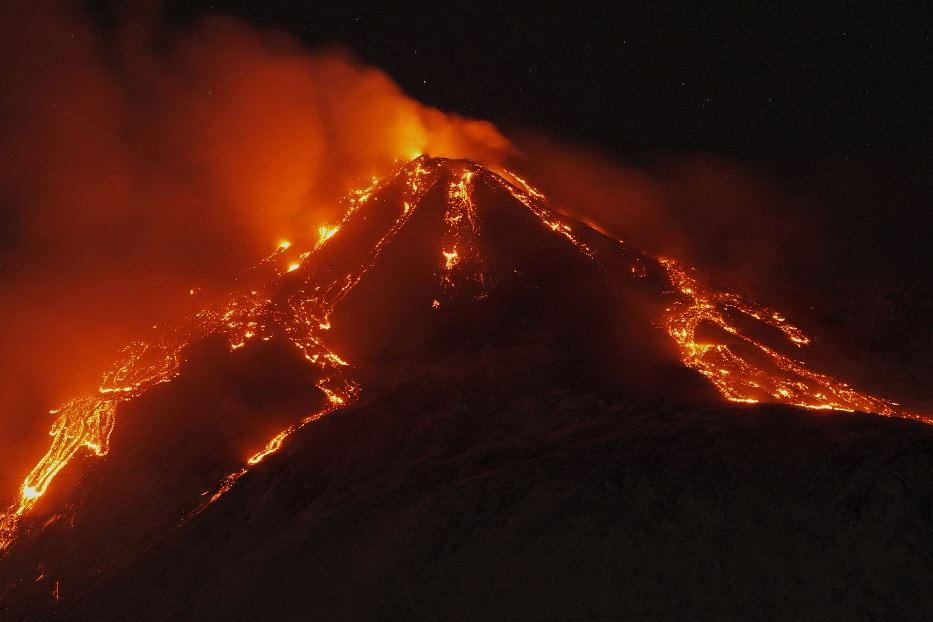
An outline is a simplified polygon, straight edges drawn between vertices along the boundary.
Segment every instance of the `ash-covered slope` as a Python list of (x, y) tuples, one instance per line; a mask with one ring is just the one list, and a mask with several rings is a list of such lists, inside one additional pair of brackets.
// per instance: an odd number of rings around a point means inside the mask
[[(522, 179), (465, 161), (419, 158), (353, 195), (346, 217), (305, 244), (284, 245), (243, 278), (243, 289), (137, 344), (106, 374), (98, 394), (64, 404), (51, 450), (24, 482), (21, 495), (0, 524), (2, 601), (8, 616), (25, 619), (225, 619), (507, 617), (655, 614), (750, 614), (756, 601), (797, 616), (847, 584), (866, 592), (845, 611), (918, 612), (931, 603), (912, 588), (928, 577), (928, 488), (889, 486), (927, 468), (929, 431), (918, 423), (715, 406), (722, 399), (784, 401), (812, 408), (850, 408), (908, 417), (887, 400), (862, 394), (791, 357), (807, 338), (776, 312), (705, 286), (674, 262), (650, 258), (557, 213)], [(918, 581), (893, 581), (896, 564), (909, 564)], [(870, 571), (853, 571), (881, 555)]]
[[(647, 258), (577, 222), (567, 219), (535, 202), (533, 211), (519, 201), (533, 198), (502, 177), (472, 162), (436, 159), (414, 163), (424, 173), (418, 194), (412, 197), (410, 181), (381, 189), (361, 210), (360, 227), (371, 225), (378, 232), (392, 231), (391, 238), (363, 237), (352, 229), (335, 236), (325, 251), (357, 256), (361, 247), (380, 247), (379, 255), (362, 278), (336, 303), (328, 317), (328, 343), (356, 366), (370, 369), (409, 355), (420, 356), (430, 352), (548, 338), (568, 361), (567, 373), (579, 373), (594, 381), (606, 381), (633, 391), (672, 392), (670, 382), (692, 382), (693, 389), (711, 395), (684, 372), (673, 344), (653, 323), (668, 299), (663, 293), (666, 278), (656, 263), (645, 269)], [(663, 382), (648, 386), (648, 378), (663, 376)], [(641, 278), (632, 277), (636, 267)]]
[[(158, 329), (145, 341), (135, 342), (104, 377), (98, 394), (77, 399), (62, 406), (49, 450), (23, 484), (20, 496), (0, 522), (2, 604), (19, 610), (60, 606), (174, 531), (187, 529), (276, 452), (301, 428), (369, 396), (374, 389), (365, 378), (389, 367), (401, 373), (434, 360), (484, 352), (495, 369), (496, 353), (515, 348), (561, 371), (554, 381), (578, 383), (607, 394), (644, 398), (668, 393), (714, 398), (709, 386), (680, 365), (674, 347), (651, 322), (652, 311), (662, 303), (663, 278), (658, 271), (622, 281), (615, 277), (643, 264), (641, 257), (579, 223), (571, 225), (537, 202), (504, 179), (472, 162), (419, 158), (352, 196), (346, 217), (305, 244), (285, 244), (242, 279), (242, 288), (179, 324)], [(602, 244), (610, 261), (596, 261), (594, 250)]]
[(61, 608), (63, 619), (94, 620), (121, 619), (126, 611), (146, 620), (521, 619), (856, 619), (923, 618), (933, 610), (928, 584), (933, 577), (930, 468), (933, 431), (923, 424), (867, 416), (815, 415), (781, 406), (692, 408), (666, 402), (621, 400), (563, 380), (563, 367), (550, 362), (546, 348), (494, 349), (392, 369), (368, 380), (374, 389), (341, 414), (300, 430), (292, 442), (211, 509), (102, 578)]

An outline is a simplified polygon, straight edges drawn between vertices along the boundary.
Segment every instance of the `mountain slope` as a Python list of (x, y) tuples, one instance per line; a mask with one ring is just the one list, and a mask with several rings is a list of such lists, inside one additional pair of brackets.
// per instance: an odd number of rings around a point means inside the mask
[(387, 387), (337, 416), (301, 430), (292, 443), (212, 509), (112, 573), (64, 609), (65, 618), (100, 620), (130, 609), (144, 619), (573, 619), (594, 617), (796, 619), (922, 617), (933, 608), (927, 585), (933, 573), (929, 471), (931, 430), (920, 424), (860, 416), (815, 416), (781, 407), (686, 408), (682, 405), (612, 399), (560, 381), (560, 366), (527, 366), (531, 352), (475, 354), (464, 370), (461, 358), (397, 371), (419, 380), (386, 380)]
[[(930, 604), (913, 590), (927, 575), (928, 490), (917, 484), (927, 461), (928, 428), (915, 422), (799, 412), (791, 407), (724, 407), (722, 397), (741, 402), (778, 401), (815, 409), (869, 410), (893, 417), (928, 420), (809, 368), (797, 356), (809, 339), (777, 312), (707, 286), (672, 260), (651, 258), (551, 209), (537, 191), (511, 172), (494, 173), (476, 163), (421, 157), (353, 195), (343, 221), (323, 228), (315, 239), (282, 246), (241, 279), (242, 288), (177, 325), (159, 327), (150, 339), (133, 344), (105, 376), (98, 393), (62, 405), (51, 448), (23, 484), (20, 498), (0, 521), (0, 606), (17, 619), (116, 619), (133, 610), (143, 619), (413, 617), (569, 617), (584, 615), (750, 614), (756, 601), (796, 617), (828, 602), (856, 615), (866, 607), (892, 615), (919, 611)], [(835, 602), (846, 582), (865, 592), (855, 603)], [(919, 581), (896, 579), (896, 565), (907, 564)], [(171, 597), (152, 598), (153, 585)]]

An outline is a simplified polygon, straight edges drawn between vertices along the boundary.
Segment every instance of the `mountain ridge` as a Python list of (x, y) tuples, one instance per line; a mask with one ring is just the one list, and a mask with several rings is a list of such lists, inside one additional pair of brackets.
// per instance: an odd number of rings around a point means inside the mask
[[(693, 436), (708, 438), (702, 418), (769, 417), (776, 407), (739, 408), (721, 405), (721, 396), (740, 403), (782, 399), (810, 408), (876, 409), (882, 415), (920, 419), (889, 401), (864, 394), (807, 367), (792, 356), (809, 339), (777, 312), (707, 286), (673, 260), (651, 258), (551, 209), (542, 195), (512, 172), (495, 173), (476, 163), (421, 156), (351, 196), (346, 216), (306, 244), (284, 243), (244, 279), (244, 287), (178, 325), (162, 327), (150, 341), (131, 344), (125, 357), (106, 373), (98, 395), (65, 404), (50, 452), (23, 485), (23, 499), (4, 517), (5, 557), (0, 575), (9, 609), (19, 615), (79, 617), (85, 609), (106, 618), (107, 603), (119, 601), (114, 584), (142, 600), (145, 596), (124, 583), (174, 572), (160, 548), (177, 541), (197, 554), (200, 525), (233, 520), (214, 529), (248, 543), (253, 536), (238, 529), (267, 498), (311, 512), (329, 486), (277, 482), (269, 476), (302, 453), (325, 469), (358, 461), (367, 475), (360, 482), (379, 491), (379, 471), (355, 444), (385, 458), (407, 424), (416, 432), (437, 429), (434, 410), (454, 432), (442, 445), (457, 455), (503, 450), (542, 456), (550, 447), (578, 462), (576, 438), (589, 409), (600, 422), (619, 412), (633, 413), (644, 432), (656, 434), (646, 419), (656, 415), (661, 430), (672, 421), (682, 428), (692, 460), (717, 462), (714, 446), (691, 445)], [(402, 434), (404, 451), (392, 462), (398, 487), (406, 470), (437, 463), (429, 433), (422, 445)], [(326, 451), (316, 445), (316, 433), (351, 413), (353, 422)], [(924, 449), (906, 439), (918, 424), (889, 422), (896, 443), (906, 443), (916, 461)], [(387, 440), (362, 429), (368, 409), (394, 432)], [(171, 603), (150, 603), (152, 620), (185, 613)], [(202, 584), (207, 592), (187, 596), (206, 607), (214, 590), (239, 603), (223, 586)], [(484, 459), (462, 472), (450, 472), (440, 469), (457, 481), (487, 472)], [(87, 474), (70, 488), (55, 477), (76, 476), (82, 462)], [(611, 435), (625, 438), (628, 417), (620, 416)], [(912, 522), (923, 507), (894, 505)], [(391, 495), (383, 489), (374, 507), (391, 510)], [(334, 602), (334, 615), (346, 615), (352, 602)], [(341, 483), (346, 499), (353, 503), (352, 478)], [(856, 415), (846, 433), (859, 435), (862, 418)], [(277, 559), (282, 544), (256, 550)], [(725, 462), (748, 450), (726, 446)], [(571, 486), (555, 465), (549, 477)], [(794, 409), (776, 408), (810, 427)], [(565, 422), (549, 441), (551, 420)], [(883, 522), (873, 521), (867, 528), (884, 534)], [(224, 568), (229, 560), (212, 558), (211, 567)], [(744, 495), (760, 501), (755, 483)], [(170, 586), (175, 593), (185, 582), (176, 576)], [(485, 434), (471, 437), (468, 421)], [(439, 616), (436, 603), (421, 615)], [(107, 456), (96, 463), (84, 456)]]

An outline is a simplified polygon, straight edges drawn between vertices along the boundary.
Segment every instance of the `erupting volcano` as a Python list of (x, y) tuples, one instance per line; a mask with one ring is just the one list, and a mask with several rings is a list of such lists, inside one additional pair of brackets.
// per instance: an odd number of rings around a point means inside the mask
[[(414, 382), (455, 384), (506, 363), (512, 351), (540, 366), (548, 387), (560, 381), (645, 403), (715, 404), (717, 395), (731, 402), (780, 404), (807, 409), (860, 412), (933, 423), (933, 418), (913, 412), (890, 399), (859, 390), (804, 362), (810, 339), (779, 312), (706, 284), (696, 271), (673, 259), (652, 257), (552, 208), (545, 196), (517, 174), (471, 161), (420, 156), (350, 195), (343, 219), (324, 225), (310, 237), (282, 243), (239, 280), (240, 288), (177, 324), (155, 326), (150, 335), (127, 346), (118, 361), (105, 372), (97, 394), (74, 398), (55, 409), (49, 449), (24, 479), (17, 498), (0, 519), (0, 550), (4, 551), (4, 599), (15, 606), (54, 607), (71, 599), (94, 610), (97, 593), (111, 595), (130, 577), (147, 572), (146, 552), (169, 538), (190, 538), (234, 512), (223, 501), (241, 487), (274, 486), (274, 477), (259, 475), (275, 454), (284, 462), (296, 459), (298, 431), (308, 430), (304, 444), (316, 445), (317, 422), (349, 408), (365, 417), (387, 395), (398, 405)], [(157, 453), (188, 432), (179, 420), (165, 430), (150, 422), (148, 437), (120, 432), (133, 418), (154, 417), (169, 401), (150, 398), (197, 365), (210, 369), (230, 357), (268, 356), (265, 365), (293, 369), (287, 350), (300, 354), (313, 387), (290, 388), (304, 413), (276, 419), (283, 427), (270, 437), (244, 440), (254, 450), (237, 466), (226, 452), (210, 455), (211, 436), (199, 436), (205, 447), (205, 462), (142, 466), (157, 470), (198, 469), (185, 487), (148, 483), (139, 491), (128, 478), (141, 456)], [(107, 526), (126, 519), (136, 496), (159, 494), (160, 518), (129, 527), (130, 539), (96, 549)], [(193, 356), (191, 350), (221, 338), (230, 352)], [(532, 394), (533, 378), (512, 371), (501, 376)], [(101, 503), (113, 501), (114, 517)]]

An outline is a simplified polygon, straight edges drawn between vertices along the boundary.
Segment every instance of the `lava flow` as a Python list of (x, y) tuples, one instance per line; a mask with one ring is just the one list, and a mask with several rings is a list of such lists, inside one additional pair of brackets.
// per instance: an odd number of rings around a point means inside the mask
[[(254, 339), (285, 338), (322, 374), (317, 386), (326, 398), (324, 406), (282, 430), (214, 488), (203, 493), (192, 514), (203, 511), (237, 484), (252, 468), (279, 450), (296, 430), (351, 403), (361, 389), (349, 372), (349, 365), (328, 346), (325, 338), (335, 306), (346, 298), (412, 217), (427, 192), (443, 178), (447, 184), (437, 268), (444, 298), (464, 293), (458, 287), (467, 282), (475, 299), (487, 299), (492, 283), (482, 245), (481, 216), (474, 194), (476, 182), (512, 198), (510, 202), (530, 212), (545, 229), (559, 235), (602, 270), (608, 270), (601, 244), (584, 242), (602, 234), (553, 210), (542, 193), (512, 172), (495, 173), (481, 165), (420, 156), (351, 196), (345, 217), (335, 225), (322, 227), (304, 251), (291, 257), (293, 245), (286, 241), (254, 268), (265, 280), (261, 285), (236, 292), (174, 327), (159, 327), (151, 340), (132, 343), (104, 378), (96, 394), (71, 400), (57, 409), (50, 448), (23, 481), (16, 501), (0, 519), (0, 552), (8, 548), (15, 539), (23, 521), (62, 470), (78, 455), (106, 456), (120, 405), (179, 375), (187, 346), (210, 335), (223, 335), (234, 351)], [(671, 259), (655, 259), (639, 254), (639, 264), (626, 276), (643, 277), (647, 262), (667, 281), (669, 302), (664, 315), (656, 321), (676, 343), (682, 363), (706, 377), (727, 400), (742, 402), (774, 401), (807, 408), (870, 412), (933, 423), (933, 419), (904, 411), (894, 402), (862, 393), (783, 354), (753, 336), (731, 318), (737, 314), (781, 332), (796, 348), (810, 343), (806, 336), (777, 312), (702, 284), (690, 271)], [(342, 231), (371, 231), (362, 254), (350, 260), (329, 252), (329, 241)], [(733, 338), (731, 343), (707, 343), (697, 335), (703, 325), (711, 325)], [(400, 196), (396, 203), (378, 200), (382, 191), (390, 188)], [(375, 202), (381, 211), (360, 209)], [(620, 249), (621, 241), (612, 241), (608, 248)], [(442, 305), (436, 298), (431, 304), (436, 311)]]
[[(344, 371), (348, 364), (324, 344), (322, 333), (330, 328), (329, 315), (333, 308), (363, 276), (388, 242), (406, 222), (412, 211), (408, 203), (394, 224), (375, 245), (366, 261), (332, 277), (309, 270), (296, 288), (285, 287), (292, 274), (308, 266), (308, 259), (320, 251), (381, 185), (403, 180), (415, 203), (429, 186), (425, 181), (430, 172), (417, 162), (410, 166), (400, 167), (385, 181), (375, 179), (370, 187), (352, 193), (344, 219), (334, 227), (321, 227), (318, 241), (284, 269), (274, 269), (271, 280), (261, 289), (252, 289), (232, 294), (226, 299), (195, 314), (177, 327), (162, 328), (151, 341), (131, 343), (124, 351), (124, 357), (105, 375), (96, 395), (74, 399), (52, 412), (57, 418), (50, 432), (53, 440), (50, 448), (26, 477), (20, 488), (18, 500), (0, 518), (0, 551), (6, 550), (15, 540), (20, 523), (45, 493), (57, 474), (82, 450), (92, 456), (101, 457), (107, 455), (118, 406), (141, 395), (155, 385), (172, 381), (179, 373), (185, 348), (195, 341), (215, 334), (225, 336), (232, 351), (242, 347), (253, 338), (268, 340), (281, 333), (308, 361), (325, 373), (317, 385), (327, 398), (327, 405), (276, 435), (239, 470), (226, 477), (216, 491), (203, 493), (207, 499), (198, 506), (196, 513), (223, 495), (251, 468), (279, 449), (286, 438), (297, 429), (349, 403), (357, 393), (357, 385)], [(257, 265), (257, 271), (278, 259), (292, 244), (285, 242)]]
[(473, 281), (479, 288), (478, 298), (485, 297), (484, 287), (486, 279), (483, 258), (477, 243), (479, 228), (477, 209), (472, 197), (473, 170), (467, 168), (460, 173), (459, 177), (449, 184), (444, 218), (446, 229), (442, 242), (442, 281), (445, 292), (449, 294), (454, 285), (454, 271), (467, 271), (467, 278)]
[[(691, 270), (671, 259), (644, 257), (662, 269), (676, 298), (666, 310), (660, 323), (677, 344), (682, 363), (700, 373), (712, 383), (724, 398), (730, 401), (750, 403), (766, 402), (783, 403), (814, 410), (858, 411), (909, 419), (933, 424), (933, 418), (904, 410), (896, 402), (857, 391), (846, 383), (810, 369), (804, 363), (783, 355), (746, 332), (735, 322), (729, 319), (730, 314), (739, 314), (780, 331), (797, 348), (810, 344), (810, 340), (799, 328), (787, 322), (781, 313), (744, 299), (736, 294), (717, 290), (703, 284), (690, 274)], [(510, 189), (514, 196), (534, 213), (546, 227), (564, 236), (584, 255), (595, 259), (594, 251), (575, 237), (571, 227), (561, 221), (546, 205), (546, 197), (522, 178), (508, 171), (503, 172), (516, 182)], [(698, 329), (705, 321), (737, 339), (752, 351), (746, 354), (734, 345), (709, 343), (697, 336)], [(643, 267), (632, 266), (634, 276), (643, 276)]]
[[(898, 403), (854, 390), (848, 384), (812, 370), (742, 331), (735, 322), (730, 322), (728, 314), (741, 314), (781, 331), (791, 344), (800, 347), (811, 343), (801, 330), (790, 324), (779, 312), (750, 302), (732, 293), (717, 291), (700, 283), (690, 272), (671, 259), (662, 258), (658, 260), (665, 269), (672, 286), (681, 297), (668, 308), (662, 324), (678, 346), (683, 363), (704, 375), (726, 399), (738, 402), (779, 402), (809, 409), (870, 412), (885, 416), (907, 418), (933, 424), (933, 418), (905, 411)], [(736, 346), (704, 341), (697, 336), (698, 329), (704, 321), (735, 337), (752, 351), (746, 355)], [(760, 358), (760, 362), (753, 362), (754, 355)]]

